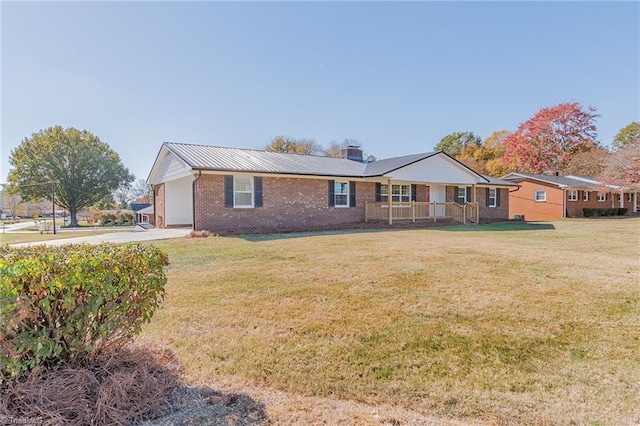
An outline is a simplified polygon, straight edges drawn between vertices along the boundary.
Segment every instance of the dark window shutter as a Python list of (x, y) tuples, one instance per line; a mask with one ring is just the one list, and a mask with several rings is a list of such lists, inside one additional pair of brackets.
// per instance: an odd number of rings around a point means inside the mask
[(496, 207), (500, 207), (500, 194), (501, 190), (498, 188), (496, 188)]
[(466, 202), (471, 202), (472, 198), (472, 187), (467, 187), (466, 190)]
[(254, 177), (254, 206), (257, 207), (262, 207), (263, 205), (263, 178), (261, 177)]
[(333, 180), (329, 180), (328, 183), (328, 206), (330, 207), (334, 207), (335, 205), (335, 181)]
[(460, 201), (458, 195), (458, 187), (456, 186), (454, 186), (454, 202), (459, 203), (460, 203)]
[(375, 200), (376, 202), (380, 202), (381, 200), (381, 184), (380, 182), (376, 182), (375, 185)]
[(225, 203), (225, 207), (233, 207), (234, 203), (234, 187), (233, 176), (227, 174), (224, 178), (224, 189)]
[(415, 202), (417, 199), (417, 186), (416, 184), (412, 184), (411, 187), (411, 201)]
[(356, 207), (356, 182), (354, 181), (349, 181), (349, 198), (350, 198), (349, 202), (349, 206), (352, 207)]
[(490, 206), (490, 188), (486, 188), (486, 202), (485, 204), (487, 207)]

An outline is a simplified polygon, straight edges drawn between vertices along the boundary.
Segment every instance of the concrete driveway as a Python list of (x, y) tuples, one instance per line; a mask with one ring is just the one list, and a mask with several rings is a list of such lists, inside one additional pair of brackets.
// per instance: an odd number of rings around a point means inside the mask
[(17, 247), (21, 246), (38, 245), (57, 246), (67, 244), (78, 244), (82, 243), (97, 244), (105, 242), (122, 243), (158, 240), (183, 237), (187, 235), (191, 232), (192, 228), (177, 228), (173, 229), (158, 229), (144, 230), (122, 231), (110, 233), (97, 234), (89, 236), (77, 237), (46, 241), (16, 244), (11, 245)]

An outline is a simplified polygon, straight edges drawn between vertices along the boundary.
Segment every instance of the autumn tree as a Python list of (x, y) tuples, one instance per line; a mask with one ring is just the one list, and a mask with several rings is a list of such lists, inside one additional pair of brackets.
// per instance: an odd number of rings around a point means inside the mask
[(603, 171), (610, 155), (611, 155), (609, 151), (600, 147), (595, 147), (590, 150), (579, 152), (571, 156), (560, 172), (564, 175), (574, 175), (590, 177), (598, 177)]
[(628, 125), (624, 127), (618, 132), (614, 138), (612, 143), (612, 147), (617, 150), (629, 145), (633, 142), (640, 138), (640, 122), (633, 122)]
[(636, 190), (640, 189), (640, 138), (639, 138), (610, 155), (606, 163), (603, 171), (600, 175), (598, 180), (604, 185), (615, 185), (627, 189), (632, 189)]
[(503, 163), (501, 159), (504, 154), (505, 150), (502, 142), (510, 132), (503, 130), (494, 132), (481, 143), (474, 142), (468, 143), (464, 150), (455, 158), (478, 173), (499, 177), (509, 172), (508, 167)]
[(515, 170), (522, 172), (541, 173), (547, 170), (560, 170), (565, 166), (572, 155), (582, 151), (587, 151), (598, 146), (595, 119), (599, 116), (593, 107), (585, 109), (578, 103), (563, 103), (553, 107), (541, 109), (531, 118), (520, 125), (517, 130), (506, 137), (503, 144), (505, 148), (504, 162)]
[(474, 143), (478, 146), (482, 144), (482, 139), (472, 132), (454, 132), (443, 137), (434, 149), (437, 151), (442, 151), (453, 157), (460, 155), (469, 144)]
[(316, 141), (312, 139), (296, 139), (284, 136), (277, 136), (265, 147), (265, 151), (273, 152), (297, 154), (302, 155), (321, 155), (322, 149)]
[(55, 126), (34, 134), (29, 138), (25, 138), (19, 146), (12, 151), (9, 160), (11, 167), (8, 178), (8, 189), (10, 193), (19, 194), (24, 198), (35, 201), (51, 197), (52, 190), (55, 194), (55, 203), (68, 210), (70, 215), (70, 226), (78, 226), (76, 216), (80, 209), (94, 204), (109, 195), (120, 186), (130, 183), (134, 178), (124, 166), (116, 152), (94, 135), (85, 130)]

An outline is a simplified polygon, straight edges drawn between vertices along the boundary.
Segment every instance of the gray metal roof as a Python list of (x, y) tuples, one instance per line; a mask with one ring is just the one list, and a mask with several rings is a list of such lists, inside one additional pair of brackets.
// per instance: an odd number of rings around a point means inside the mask
[(522, 173), (517, 173), (509, 173), (501, 178), (505, 180), (509, 180), (530, 179), (555, 185), (562, 187), (587, 188), (594, 188), (598, 186), (598, 184), (584, 180), (583, 179), (595, 180), (594, 178), (584, 177), (581, 179), (576, 179), (569, 176), (542, 175), (538, 174)]
[(488, 182), (488, 183), (492, 185), (511, 186), (518, 186), (518, 185), (512, 182), (487, 175), (482, 175)]
[(437, 152), (410, 155), (385, 159), (367, 163), (363, 163), (342, 158), (338, 158), (271, 152), (259, 150), (203, 145), (166, 142), (163, 145), (195, 170), (214, 170), (244, 172), (252, 172), (309, 175), (353, 177), (370, 177), (381, 176), (387, 173), (437, 154)]

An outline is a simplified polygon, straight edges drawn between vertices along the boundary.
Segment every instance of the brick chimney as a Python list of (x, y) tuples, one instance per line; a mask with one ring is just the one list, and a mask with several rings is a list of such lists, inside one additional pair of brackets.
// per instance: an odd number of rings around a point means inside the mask
[(363, 153), (362, 148), (361, 150), (359, 146), (353, 145), (347, 145), (342, 151), (342, 157), (351, 160), (361, 162), (363, 162)]

